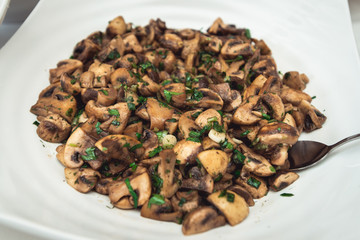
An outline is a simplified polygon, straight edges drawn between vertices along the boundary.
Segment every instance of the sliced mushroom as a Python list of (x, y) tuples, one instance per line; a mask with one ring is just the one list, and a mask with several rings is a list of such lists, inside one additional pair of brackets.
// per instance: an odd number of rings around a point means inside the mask
[(222, 118), (219, 112), (211, 108), (203, 112), (199, 114), (200, 115), (196, 118), (195, 122), (201, 129), (213, 122), (215, 121), (218, 122), (219, 125), (222, 125)]
[(275, 168), (270, 164), (268, 160), (263, 157), (262, 155), (256, 154), (253, 150), (249, 148), (244, 144), (240, 144), (239, 146), (242, 152), (246, 158), (244, 161), (244, 169), (249, 172), (251, 172), (259, 176), (270, 176), (274, 174), (275, 172)]
[(166, 85), (160, 90), (161, 94), (165, 99), (167, 102), (177, 107), (184, 107), (186, 103), (186, 88), (184, 84), (182, 83), (172, 83)]
[(124, 166), (128, 166), (129, 164), (133, 162), (134, 158), (129, 152), (134, 152), (136, 158), (140, 158), (144, 153), (144, 149), (141, 144), (137, 139), (124, 135), (119, 134), (117, 135), (110, 135), (103, 138), (96, 142), (95, 145), (98, 149), (111, 158), (120, 160), (124, 161)]
[(199, 207), (200, 200), (200, 196), (196, 190), (192, 190), (188, 191), (177, 191), (175, 195), (171, 198), (171, 202), (173, 207), (175, 211), (188, 212), (190, 212), (195, 209)]
[(309, 80), (305, 74), (301, 74), (300, 76), (299, 72), (295, 71), (289, 71), (291, 72), (286, 72), (283, 77), (283, 83), (291, 88), (302, 91), (303, 90), (305, 89), (306, 85), (309, 81)]
[(161, 86), (152, 80), (148, 75), (144, 75), (142, 78), (142, 79), (143, 80), (138, 83), (138, 87), (140, 94), (147, 97), (152, 96), (154, 96), (161, 88)]
[(207, 151), (203, 151), (198, 154), (198, 158), (201, 163), (209, 174), (214, 178), (216, 178), (220, 175), (222, 176), (225, 174), (227, 166), (229, 163), (229, 158), (225, 152), (220, 150), (205, 150)]
[(75, 59), (68, 59), (58, 62), (57, 67), (58, 68), (50, 69), (50, 76), (49, 81), (50, 79), (50, 84), (52, 84), (60, 81), (60, 78), (62, 74), (66, 73), (70, 75), (72, 75), (75, 71), (79, 70), (81, 74), (83, 66), (83, 63), (80, 61)]
[(203, 191), (208, 193), (212, 193), (214, 188), (214, 182), (212, 178), (209, 174), (205, 174), (207, 175), (196, 178), (194, 177), (182, 180), (181, 188), (191, 189), (196, 190)]
[(267, 80), (267, 78), (262, 75), (257, 76), (255, 79), (251, 84), (249, 87), (248, 86), (244, 92), (243, 97), (244, 99), (248, 99), (250, 96), (257, 95)]
[(261, 99), (264, 105), (265, 104), (270, 109), (271, 115), (273, 118), (279, 121), (281, 121), (283, 120), (285, 115), (285, 111), (284, 106), (280, 97), (277, 95), (273, 93), (268, 93), (263, 95), (262, 95)]
[(188, 141), (184, 139), (178, 142), (177, 142), (173, 149), (176, 155), (176, 160), (178, 160), (180, 164), (193, 163), (197, 162), (195, 160), (198, 154), (199, 153), (203, 150), (202, 145), (201, 143), (196, 142), (192, 141)]
[(240, 177), (235, 180), (235, 182), (246, 189), (251, 195), (254, 199), (258, 199), (263, 197), (267, 194), (268, 190), (267, 184), (265, 180), (244, 170), (242, 170)]
[(102, 178), (98, 180), (95, 186), (95, 191), (99, 193), (104, 195), (108, 195), (109, 193), (108, 189), (109, 185), (114, 181), (114, 179), (110, 177), (108, 178)]
[(143, 47), (142, 47), (134, 34), (126, 34), (123, 39), (125, 47), (126, 52), (128, 52), (132, 51), (136, 53), (142, 52), (143, 51)]
[(274, 152), (271, 155), (270, 160), (271, 164), (278, 166), (284, 166), (286, 163), (287, 158), (288, 160), (288, 153), (289, 145), (285, 144), (281, 144), (281, 145), (276, 147)]
[[(207, 150), (215, 148), (220, 148), (220, 144), (217, 142), (213, 140), (209, 137), (204, 137), (206, 138), (203, 138), (201, 143), (204, 150)], [(226, 134), (225, 136), (224, 134), (224, 140), (225, 138)], [(210, 134), (211, 130), (209, 133)]]
[(120, 87), (125, 85), (129, 87), (137, 83), (133, 73), (129, 70), (125, 68), (118, 68), (112, 73), (110, 77), (111, 81), (112, 86), (113, 85), (115, 89), (119, 89)]
[(305, 116), (304, 123), (304, 131), (309, 132), (322, 127), (323, 123), (326, 121), (326, 117), (317, 109), (308, 102), (304, 100), (302, 100), (299, 105), (299, 108), (304, 115)]
[(280, 171), (278, 173), (269, 179), (269, 184), (271, 189), (275, 191), (279, 191), (285, 188), (294, 182), (299, 178), (299, 175), (296, 173), (294, 172)]
[(248, 205), (249, 206), (254, 206), (255, 203), (254, 202), (253, 198), (249, 192), (243, 187), (242, 187), (239, 185), (233, 185), (227, 189), (236, 193), (240, 196), (244, 198), (244, 199)]
[(142, 146), (143, 146), (145, 150), (144, 157), (149, 157), (149, 153), (154, 150), (154, 149), (158, 147), (158, 137), (156, 133), (148, 129), (145, 129), (142, 135), (142, 139), (143, 141)]
[(99, 60), (95, 59), (93, 63), (93, 64), (90, 65), (88, 71), (90, 71), (94, 73), (95, 80), (94, 83), (94, 87), (106, 87), (106, 84), (109, 82), (110, 78), (111, 75), (114, 70), (112, 65), (100, 62)]
[[(145, 169), (143, 169), (130, 178), (124, 179), (126, 180), (114, 181), (109, 187), (109, 197), (112, 204), (116, 207), (122, 209), (132, 209), (136, 206), (138, 207), (143, 205), (147, 202), (151, 195), (151, 180), (149, 175)], [(138, 199), (135, 202), (134, 197), (130, 192), (129, 187), (126, 182), (128, 180), (133, 191), (136, 195)]]
[(216, 210), (209, 206), (204, 206), (194, 210), (187, 215), (186, 216), (183, 222), (182, 231), (184, 235), (190, 235), (205, 232), (211, 229), (225, 225), (226, 221), (224, 216), (218, 214)]
[(301, 102), (303, 100), (310, 102), (312, 101), (311, 96), (310, 96), (304, 92), (297, 90), (284, 86), (281, 91), (281, 95), (280, 95), (283, 102), (284, 103), (290, 103), (294, 105), (294, 106), (298, 106)]
[(46, 88), (40, 93), (39, 98), (36, 104), (31, 107), (30, 111), (37, 116), (41, 116), (45, 117), (53, 113), (59, 114), (59, 115), (70, 123), (73, 119), (76, 113), (77, 109), (77, 102), (75, 98), (67, 93), (63, 92), (58, 84), (52, 84)]
[(89, 39), (85, 39), (76, 44), (76, 45), (73, 51), (73, 55), (74, 59), (78, 59), (79, 60), (84, 64), (93, 59), (93, 58), (100, 50), (100, 46)]
[(195, 123), (195, 121), (191, 119), (191, 116), (199, 112), (199, 110), (195, 110), (193, 111), (189, 111), (184, 113), (180, 116), (178, 124), (179, 128), (179, 138), (187, 139), (188, 138), (191, 131), (193, 131), (200, 130), (199, 126)]
[(214, 91), (210, 89), (202, 88), (200, 88), (196, 91), (198, 91), (199, 95), (198, 99), (192, 99), (187, 101), (187, 104), (190, 106), (195, 106), (201, 108), (212, 108), (216, 110), (221, 110), (223, 106), (223, 101), (219, 95)]
[(210, 202), (218, 209), (223, 213), (226, 219), (232, 227), (233, 226), (238, 224), (241, 222), (248, 216), (249, 212), (249, 208), (246, 202), (243, 197), (239, 196), (238, 194), (234, 192), (229, 190), (224, 190), (226, 191), (220, 191), (210, 194), (206, 199)]
[(172, 207), (171, 202), (167, 199), (165, 198), (163, 204), (153, 204), (149, 203), (149, 201), (145, 203), (141, 209), (141, 216), (143, 217), (161, 221), (175, 222), (177, 223), (181, 222), (182, 217), (183, 213), (179, 211), (174, 211)]
[(125, 22), (122, 16), (119, 16), (110, 21), (106, 29), (106, 34), (110, 37), (114, 37), (117, 35), (121, 35), (125, 33), (127, 29), (126, 23)]
[(92, 169), (88, 168), (70, 168), (66, 167), (64, 170), (65, 174), (65, 178), (67, 183), (76, 190), (82, 193), (86, 193), (90, 191), (94, 188), (97, 183), (98, 179), (101, 177), (100, 173)]
[(41, 121), (37, 129), (37, 133), (41, 139), (42, 139), (48, 142), (59, 143), (63, 142), (64, 140), (68, 138), (69, 135), (71, 130), (71, 125), (58, 114), (49, 114), (48, 116), (41, 120)]
[(95, 156), (94, 158), (96, 159), (96, 155), (95, 148), (93, 148), (95, 141), (94, 139), (93, 139), (88, 135), (86, 133), (81, 127), (78, 127), (70, 136), (67, 141), (64, 149), (63, 162), (66, 167), (71, 168), (77, 168), (81, 166), (84, 162), (82, 155), (83, 156), (89, 155), (86, 152), (87, 149), (91, 149)]
[(250, 44), (248, 43), (244, 43), (243, 41), (235, 39), (230, 39), (228, 40), (227, 40), (221, 49), (221, 53), (222, 55), (232, 59), (238, 56), (238, 55), (247, 56), (254, 54)]
[(101, 62), (107, 62), (112, 63), (114, 62), (122, 56), (124, 55), (125, 49), (125, 44), (121, 36), (119, 34), (112, 39), (110, 41), (98, 54), (97, 57)]
[(224, 104), (223, 111), (227, 112), (231, 112), (236, 109), (241, 105), (242, 101), (242, 97), (239, 91), (235, 90), (231, 90), (230, 95), (230, 101)]
[(250, 96), (247, 100), (242, 103), (237, 109), (234, 114), (232, 120), (235, 124), (245, 125), (249, 125), (254, 124), (260, 121), (262, 119), (252, 113), (253, 108), (257, 105), (260, 99), (260, 96)]
[(183, 48), (184, 44), (181, 38), (175, 34), (171, 33), (165, 33), (159, 40), (160, 44), (165, 48), (167, 48), (176, 53), (177, 52), (181, 49)]
[(146, 107), (150, 120), (150, 129), (153, 130), (159, 131), (160, 130), (164, 130), (165, 121), (172, 118), (174, 111), (175, 110), (165, 105), (160, 103), (160, 102), (153, 98), (148, 98), (147, 100)]
[(280, 122), (276, 123), (271, 123), (264, 126), (259, 129), (257, 136), (259, 139), (260, 143), (267, 145), (271, 145), (284, 144), (292, 145), (296, 143), (299, 137), (297, 130), (293, 127), (287, 124)]
[(176, 155), (173, 150), (164, 150), (160, 152), (160, 156), (161, 160), (159, 165), (158, 168), (158, 173), (163, 182), (160, 194), (167, 198), (171, 198), (176, 192), (179, 188), (181, 183), (181, 174), (175, 174), (175, 169)]

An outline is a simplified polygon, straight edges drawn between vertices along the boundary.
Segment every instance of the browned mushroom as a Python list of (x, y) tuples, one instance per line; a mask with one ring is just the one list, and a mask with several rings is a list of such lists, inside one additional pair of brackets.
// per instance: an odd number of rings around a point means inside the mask
[(42, 139), (48, 142), (59, 143), (63, 142), (66, 138), (67, 139), (70, 133), (71, 129), (71, 125), (59, 115), (57, 114), (49, 114), (48, 116), (41, 120), (39, 125), (37, 129), (37, 133), (41, 139)]
[(283, 83), (291, 88), (298, 90), (302, 90), (301, 91), (305, 89), (306, 85), (309, 81), (308, 77), (304, 74), (299, 74), (299, 72), (295, 71), (289, 71), (291, 72), (286, 72), (283, 77)]
[(260, 121), (262, 119), (261, 118), (253, 114), (252, 109), (257, 105), (259, 100), (260, 100), (260, 96), (254, 96), (251, 96), (238, 107), (233, 116), (232, 121), (236, 124), (249, 125), (254, 124)]
[(171, 203), (168, 199), (164, 198), (162, 204), (156, 203), (158, 204), (153, 204), (149, 201), (145, 203), (141, 209), (141, 216), (144, 217), (156, 220), (162, 221), (166, 221), (180, 223), (182, 219), (183, 213), (179, 211), (174, 211), (172, 207)]
[(63, 60), (59, 62), (58, 61), (57, 67), (58, 68), (50, 69), (50, 79), (49, 79), (51, 84), (55, 83), (60, 81), (60, 78), (62, 74), (66, 73), (70, 75), (77, 71), (77, 73), (81, 74), (82, 72), (83, 65), (81, 61), (74, 59), (66, 59), (68, 60)]
[(139, 169), (134, 175), (129, 178), (124, 179), (126, 180), (115, 181), (110, 185), (108, 189), (109, 193), (109, 197), (112, 204), (116, 207), (123, 209), (131, 209), (136, 208), (143, 205), (147, 202), (151, 195), (151, 182), (150, 177), (145, 168), (137, 168)]
[(297, 130), (293, 127), (287, 124), (280, 122), (276, 123), (271, 123), (264, 126), (259, 129), (257, 136), (259, 139), (260, 143), (266, 144), (267, 145), (286, 144), (292, 145), (296, 143), (299, 137)]
[(210, 202), (218, 209), (222, 212), (231, 226), (237, 225), (237, 224), (241, 222), (248, 216), (249, 212), (249, 208), (246, 202), (243, 197), (240, 196), (236, 193), (232, 191), (228, 190), (223, 190), (225, 191), (220, 191), (213, 193), (206, 198)]
[(82, 193), (86, 193), (93, 189), (95, 186), (98, 180), (101, 176), (100, 173), (92, 169), (86, 168), (66, 168), (64, 169), (66, 182), (72, 187), (78, 191)]
[(224, 216), (218, 214), (216, 210), (209, 206), (204, 206), (194, 210), (187, 215), (184, 220), (183, 223), (182, 231), (184, 235), (190, 235), (204, 232), (214, 228), (219, 227), (225, 225), (226, 222)]
[(277, 191), (279, 191), (285, 188), (294, 182), (299, 178), (299, 175), (297, 173), (293, 172), (283, 171), (279, 171), (278, 173), (269, 179), (269, 184), (272, 190)]
[(171, 198), (176, 192), (179, 188), (181, 183), (181, 174), (176, 174), (175, 169), (176, 155), (173, 150), (164, 150), (160, 152), (160, 156), (161, 160), (159, 165), (158, 166), (158, 173), (163, 182), (160, 194), (167, 198)]
[(198, 154), (199, 153), (203, 150), (202, 145), (201, 143), (196, 142), (192, 141), (188, 141), (184, 139), (178, 142), (177, 142), (173, 149), (176, 155), (176, 158), (179, 162), (179, 164), (193, 163), (197, 162), (195, 160)]
[(114, 36), (123, 34), (126, 32), (127, 28), (126, 24), (122, 16), (119, 16), (110, 21), (106, 29), (106, 34), (110, 36), (110, 37), (114, 37)]

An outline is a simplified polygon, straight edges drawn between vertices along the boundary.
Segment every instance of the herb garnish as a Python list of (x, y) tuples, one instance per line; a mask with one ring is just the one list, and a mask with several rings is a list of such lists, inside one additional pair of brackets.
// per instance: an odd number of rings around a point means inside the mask
[(129, 191), (129, 192), (133, 198), (134, 204), (134, 208), (137, 208), (138, 206), (138, 197), (136, 193), (133, 189), (130, 183), (130, 182), (129, 178), (126, 178), (125, 181), (125, 183)]

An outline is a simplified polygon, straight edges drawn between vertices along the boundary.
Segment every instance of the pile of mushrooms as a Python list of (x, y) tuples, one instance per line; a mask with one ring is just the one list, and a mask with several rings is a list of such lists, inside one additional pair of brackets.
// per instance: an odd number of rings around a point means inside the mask
[(302, 131), (308, 132), (320, 128), (327, 118), (311, 104), (312, 98), (303, 91), (309, 80), (305, 74), (293, 71), (282, 74), (278, 71), (270, 50), (264, 41), (252, 38), (249, 30), (226, 24), (218, 17), (206, 33), (191, 29), (170, 29), (160, 19), (152, 20), (144, 27), (132, 25), (119, 16), (109, 22), (105, 32), (97, 31), (77, 43), (70, 58), (60, 61), (55, 68), (50, 70), (50, 85), (42, 91), (36, 104), (31, 107), (31, 112), (37, 116), (37, 132), (40, 138), (48, 142), (59, 143), (57, 158), (65, 166), (65, 177), (68, 184), (81, 193), (95, 191), (108, 196), (113, 206), (122, 209), (141, 209), (141, 216), (157, 220), (182, 223), (182, 231), (186, 235), (204, 232), (228, 223), (233, 226), (243, 221), (249, 213), (249, 206), (254, 206), (254, 200), (265, 196), (269, 190), (279, 191), (293, 183), (299, 176), (294, 172), (289, 171), (288, 150), (298, 139)]

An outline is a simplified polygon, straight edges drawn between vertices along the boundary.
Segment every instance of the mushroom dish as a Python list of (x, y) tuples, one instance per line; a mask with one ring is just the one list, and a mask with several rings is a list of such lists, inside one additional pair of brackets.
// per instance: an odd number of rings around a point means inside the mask
[(50, 69), (49, 86), (42, 90), (36, 103), (30, 111), (37, 116), (37, 133), (44, 141), (61, 144), (57, 147), (57, 158), (65, 168), (64, 172), (66, 181), (70, 186), (82, 193), (93, 191), (108, 196), (113, 207), (124, 209), (139, 209), (142, 217), (182, 224), (182, 234), (189, 235), (203, 232), (227, 224), (233, 226), (243, 221), (249, 215), (249, 207), (255, 204), (254, 199), (262, 198), (270, 191), (280, 191), (298, 179), (298, 174), (289, 170), (288, 149), (297, 142), (300, 134), (320, 128), (327, 118), (311, 104), (312, 97), (303, 92), (309, 80), (305, 74), (293, 70), (283, 74), (278, 70), (270, 49), (264, 41), (253, 38), (248, 29), (226, 24), (218, 17), (205, 33), (197, 30), (168, 28), (161, 19), (151, 20), (145, 27), (128, 24), (120, 15), (109, 22), (104, 32), (98, 31), (77, 43), (70, 58), (60, 61), (55, 68)]

